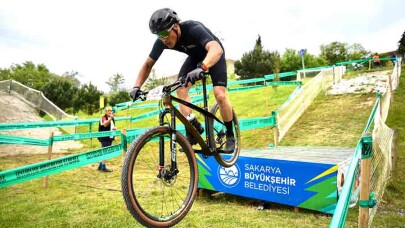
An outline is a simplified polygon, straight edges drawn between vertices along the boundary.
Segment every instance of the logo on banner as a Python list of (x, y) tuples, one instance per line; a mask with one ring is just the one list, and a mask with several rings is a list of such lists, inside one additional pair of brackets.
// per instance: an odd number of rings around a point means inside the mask
[(236, 186), (239, 182), (240, 178), (240, 170), (237, 164), (234, 165), (234, 166), (227, 168), (220, 166), (219, 165), (218, 176), (220, 181), (225, 187), (232, 188)]

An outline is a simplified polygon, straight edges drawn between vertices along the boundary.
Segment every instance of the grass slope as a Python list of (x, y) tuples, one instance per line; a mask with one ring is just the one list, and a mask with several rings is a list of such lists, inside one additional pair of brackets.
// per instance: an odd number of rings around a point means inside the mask
[[(114, 173), (101, 173), (96, 171), (97, 164), (90, 165), (50, 176), (48, 188), (43, 187), (43, 179), (38, 179), (0, 189), (0, 227), (140, 227), (125, 208), (120, 189), (120, 172), (122, 157), (108, 160), (109, 167), (114, 169)], [(374, 95), (336, 96), (331, 97), (321, 94), (292, 128), (283, 141), (281, 145), (340, 146), (354, 146), (360, 137), (375, 100)], [(217, 194), (209, 196), (199, 196), (188, 215), (177, 227), (323, 227), (328, 227), (331, 217), (311, 211), (302, 210), (298, 213), (289, 207), (275, 205), (269, 210), (257, 211), (258, 202), (225, 194)], [(405, 180), (401, 177), (405, 176), (405, 141), (404, 137), (405, 101), (405, 69), (403, 68), (401, 81), (387, 122), (389, 126), (397, 127), (399, 132), (398, 143), (398, 161), (395, 176), (391, 179), (382, 203), (373, 223), (374, 227), (401, 227), (405, 222), (405, 200), (403, 196), (405, 192)], [(271, 88), (241, 92), (231, 94), (231, 101), (240, 118), (264, 116), (268, 116), (272, 110), (276, 110), (294, 88), (292, 87), (275, 91)], [(272, 139), (272, 130), (265, 128), (242, 132), (243, 138), (243, 148), (258, 147), (267, 147)], [(0, 157), (0, 171), (46, 160), (46, 155), (19, 155), (14, 156)], [(357, 227), (357, 209), (350, 209), (346, 227)], [(156, 123), (156, 117), (141, 123), (146, 125)], [(97, 139), (92, 141), (92, 148), (99, 148)], [(118, 128), (128, 127), (129, 123), (120, 122)], [(90, 139), (85, 142), (86, 150), (90, 150)], [(137, 111), (131, 111), (130, 115), (135, 115)], [(83, 128), (82, 131), (87, 132), (88, 128)], [(98, 118), (98, 114), (90, 118)]]

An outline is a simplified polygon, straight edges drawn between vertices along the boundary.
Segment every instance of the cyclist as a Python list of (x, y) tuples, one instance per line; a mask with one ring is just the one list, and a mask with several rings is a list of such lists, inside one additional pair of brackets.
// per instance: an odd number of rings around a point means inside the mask
[[(219, 107), (221, 115), (227, 130), (226, 144), (224, 149), (227, 153), (233, 151), (235, 147), (235, 140), (232, 125), (232, 107), (226, 95), (227, 77), (227, 71), (224, 48), (218, 38), (205, 26), (201, 22), (190, 20), (181, 22), (177, 14), (174, 10), (168, 8), (164, 8), (155, 11), (150, 18), (149, 25), (150, 31), (158, 36), (148, 57), (141, 68), (130, 95), (133, 100), (137, 99), (141, 91), (141, 87), (149, 75), (152, 68), (164, 50), (169, 49), (182, 52), (188, 55), (179, 72), (178, 79), (184, 79), (185, 84), (176, 91), (179, 98), (190, 102), (189, 90), (194, 83), (202, 78), (204, 71), (210, 73), (213, 85), (213, 92)], [(180, 111), (193, 125), (201, 134), (204, 130), (193, 114), (191, 109), (184, 105), (180, 105)], [(192, 145), (196, 144), (196, 140), (186, 131), (187, 138)]]

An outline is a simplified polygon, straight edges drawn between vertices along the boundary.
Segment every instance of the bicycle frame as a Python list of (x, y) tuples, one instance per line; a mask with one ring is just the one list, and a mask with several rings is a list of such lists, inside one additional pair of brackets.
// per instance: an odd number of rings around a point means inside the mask
[[(201, 154), (205, 156), (212, 156), (216, 151), (215, 140), (211, 136), (210, 132), (213, 131), (209, 123), (209, 118), (214, 119), (222, 124), (225, 124), (214, 115), (208, 111), (208, 105), (206, 84), (206, 80), (205, 76), (202, 80), (203, 88), (203, 94), (204, 106), (205, 107), (201, 108), (193, 104), (178, 98), (171, 95), (171, 91), (165, 93), (162, 99), (164, 106), (166, 107), (164, 111), (160, 113), (159, 118), (161, 127), (164, 125), (164, 118), (166, 114), (171, 114), (171, 127), (173, 131), (171, 136), (171, 140), (172, 160), (175, 155), (176, 150), (175, 146), (176, 137), (175, 139), (176, 119), (177, 118), (182, 122), (189, 133), (196, 139), (202, 150), (196, 152)], [(172, 101), (175, 101), (188, 107), (204, 115), (205, 122), (206, 136), (207, 144), (202, 137), (187, 119), (181, 113), (173, 104)], [(163, 147), (159, 148), (163, 150)]]

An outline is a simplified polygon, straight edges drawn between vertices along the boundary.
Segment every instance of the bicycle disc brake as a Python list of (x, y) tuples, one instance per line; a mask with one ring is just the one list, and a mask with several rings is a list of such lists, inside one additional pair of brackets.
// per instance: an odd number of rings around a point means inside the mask
[(160, 171), (158, 177), (162, 182), (163, 184), (167, 186), (171, 186), (175, 184), (177, 177), (177, 175), (179, 171), (176, 169), (177, 170), (172, 170), (170, 166), (166, 166)]

